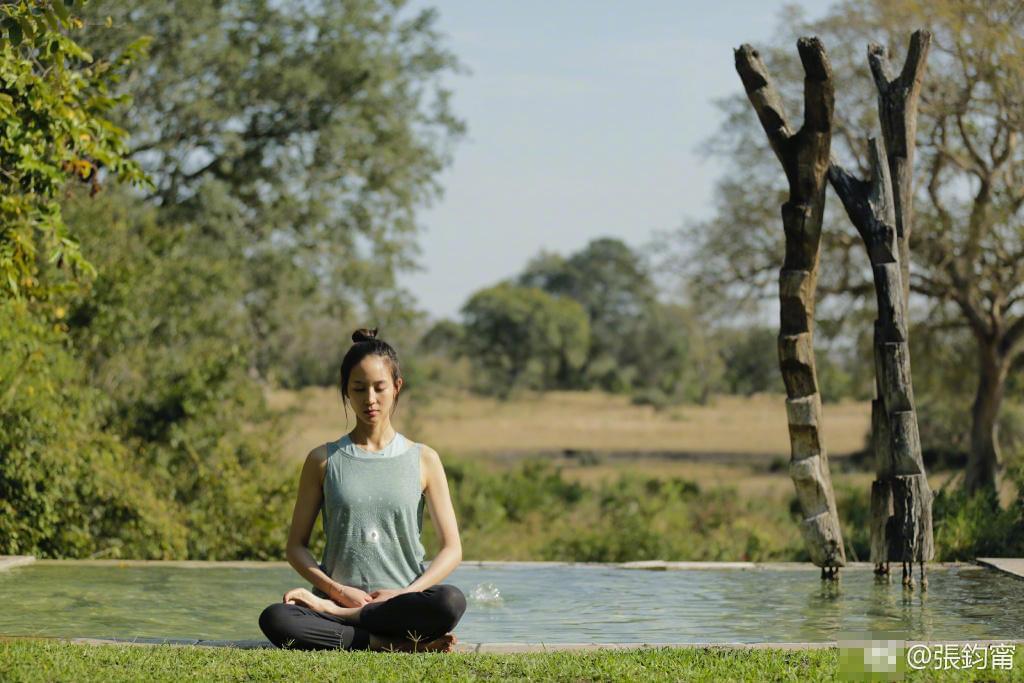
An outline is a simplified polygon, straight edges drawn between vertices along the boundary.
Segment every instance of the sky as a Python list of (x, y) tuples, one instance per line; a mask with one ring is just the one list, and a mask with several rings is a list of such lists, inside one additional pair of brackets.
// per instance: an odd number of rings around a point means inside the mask
[(438, 28), (469, 73), (448, 78), (454, 112), (468, 124), (468, 134), (455, 146), (453, 163), (439, 178), (445, 196), (419, 212), (422, 270), (399, 278), (431, 318), (454, 318), (471, 293), (518, 273), (541, 249), (569, 255), (597, 237), (617, 237), (634, 247), (643, 247), (656, 235), (710, 215), (720, 165), (701, 156), (698, 146), (721, 125), (715, 99), (743, 92), (733, 64), (733, 48), (744, 42), (766, 44), (775, 35), (782, 6), (798, 4), (813, 18), (823, 15), (830, 3), (822, 0), (797, 3), (772, 0), (671, 1), (561, 0), (501, 2), (474, 0), (420, 0), (412, 7), (435, 6), (439, 12)]

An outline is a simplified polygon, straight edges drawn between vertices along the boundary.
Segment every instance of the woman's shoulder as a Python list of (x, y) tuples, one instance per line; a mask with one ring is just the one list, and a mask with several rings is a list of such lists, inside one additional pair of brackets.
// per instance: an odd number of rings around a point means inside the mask
[(302, 472), (302, 477), (316, 477), (321, 481), (327, 468), (328, 454), (326, 445), (322, 445), (314, 448), (308, 453), (303, 463)]
[(326, 443), (313, 448), (306, 456), (306, 462), (310, 464), (323, 465), (328, 459), (330, 455), (329, 446), (332, 444)]
[(419, 448), (420, 456), (421, 460), (428, 462), (440, 462), (440, 455), (433, 447), (421, 442), (414, 442), (410, 439), (410, 443)]

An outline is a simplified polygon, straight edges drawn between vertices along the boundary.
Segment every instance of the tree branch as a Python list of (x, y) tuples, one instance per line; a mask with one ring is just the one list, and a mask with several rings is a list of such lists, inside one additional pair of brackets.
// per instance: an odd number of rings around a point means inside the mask
[(781, 96), (771, 79), (766, 67), (757, 50), (748, 44), (744, 44), (734, 51), (735, 67), (742, 81), (748, 97), (768, 138), (770, 144), (778, 159), (785, 169), (788, 165), (787, 156), (788, 143), (794, 132), (785, 115)]
[(877, 138), (868, 138), (869, 160), (872, 171), (870, 182), (857, 179), (835, 162), (830, 165), (828, 176), (850, 219), (862, 237), (872, 265), (887, 262), (899, 262), (899, 254), (897, 250), (895, 224), (895, 208), (893, 200), (891, 179), (882, 142)]
[(999, 345), (1000, 352), (1004, 357), (1008, 357), (1019, 352), (1022, 339), (1024, 339), (1024, 316), (1021, 316), (1008, 327)]
[(966, 129), (963, 118), (963, 113), (958, 111), (954, 116), (961, 139), (975, 165), (975, 171), (980, 177), (990, 175), (990, 170), (973, 143)]

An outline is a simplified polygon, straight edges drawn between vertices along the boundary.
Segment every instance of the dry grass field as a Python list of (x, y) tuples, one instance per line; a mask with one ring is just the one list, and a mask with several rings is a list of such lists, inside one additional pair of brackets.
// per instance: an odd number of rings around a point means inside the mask
[[(788, 458), (789, 447), (783, 396), (757, 395), (748, 398), (722, 395), (706, 406), (679, 406), (659, 412), (648, 406), (632, 406), (628, 397), (592, 392), (551, 392), (506, 402), (464, 394), (434, 397), (428, 403), (404, 398), (395, 416), (396, 428), (415, 440), (429, 444), (443, 454), (470, 455), (578, 451), (613, 452), (635, 454), (701, 454), (728, 460), (730, 456), (747, 457)], [(298, 391), (273, 390), (268, 397), (272, 408), (290, 413), (289, 427), (283, 441), (284, 457), (301, 457), (318, 444), (336, 439), (355, 423), (350, 413), (347, 422), (337, 391), (330, 388), (309, 388)], [(830, 455), (841, 456), (862, 449), (870, 418), (869, 402), (845, 402), (823, 406), (825, 438)]]
[[(732, 486), (743, 496), (783, 499), (793, 493), (786, 465), (790, 454), (783, 395), (720, 396), (707, 406), (679, 406), (659, 412), (648, 406), (631, 406), (628, 397), (588, 392), (553, 392), (505, 402), (463, 394), (433, 397), (428, 403), (404, 399), (395, 415), (396, 428), (414, 440), (430, 444), (445, 457), (471, 458), (492, 468), (503, 468), (525, 457), (540, 455), (557, 460), (566, 478), (590, 484), (617, 477), (625, 471), (652, 477), (684, 477), (708, 486)], [(347, 425), (338, 392), (332, 388), (307, 388), (300, 391), (274, 390), (267, 397), (272, 408), (286, 414), (286, 430), (282, 437), (282, 456), (296, 461), (318, 445), (338, 438), (355, 424), (350, 412)], [(859, 471), (841, 472), (841, 458), (862, 448), (869, 425), (869, 402), (845, 402), (823, 406), (826, 444), (833, 459), (833, 477), (836, 485), (868, 490), (873, 474)], [(932, 475), (933, 488), (946, 484), (949, 474)]]

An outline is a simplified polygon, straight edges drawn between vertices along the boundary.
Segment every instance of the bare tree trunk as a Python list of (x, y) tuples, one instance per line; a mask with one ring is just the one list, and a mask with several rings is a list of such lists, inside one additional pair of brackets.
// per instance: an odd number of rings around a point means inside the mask
[[(893, 76), (887, 52), (883, 46), (876, 44), (868, 45), (868, 60), (878, 93), (878, 108), (892, 187), (897, 248), (902, 288), (905, 333), (909, 339), (910, 243), (913, 219), (913, 193), (912, 188), (913, 162), (916, 142), (917, 106), (932, 34), (920, 29), (912, 33), (906, 58), (898, 77)], [(872, 555), (878, 572), (888, 574), (890, 559), (921, 562), (922, 587), (927, 585), (923, 563), (934, 556), (931, 514), (931, 495), (918, 443), (915, 456), (913, 449), (907, 452), (914, 460), (913, 465), (899, 466), (895, 459), (899, 455), (886, 447), (881, 455), (888, 455), (893, 466), (878, 471), (877, 481), (889, 481), (894, 490), (890, 498), (894, 503), (891, 513), (895, 520), (901, 520), (899, 533), (885, 535), (879, 539), (879, 547), (888, 547), (888, 553)], [(920, 472), (914, 486), (906, 486), (904, 481), (894, 478), (913, 470)], [(910, 387), (909, 344), (904, 346), (907, 356), (907, 382)], [(904, 564), (904, 580), (912, 585), (912, 577)], [(910, 498), (901, 503), (899, 491), (907, 491)], [(916, 425), (916, 412), (913, 406), (911, 393), (910, 411)], [(889, 525), (873, 524), (872, 529), (891, 529)], [(883, 438), (891, 438), (891, 430), (887, 423)], [(882, 414), (886, 418), (893, 407), (887, 404)], [(876, 348), (880, 348), (880, 340), (876, 340)]]
[(1001, 357), (995, 345), (979, 339), (979, 379), (974, 402), (972, 406), (971, 454), (966, 467), (965, 490), (971, 494), (984, 489), (995, 490), (998, 472), (1001, 465), (1001, 455), (998, 438), (998, 418), (1002, 402), (1009, 365), (1006, 359)]
[(912, 34), (907, 56), (899, 76), (894, 78), (885, 47), (877, 44), (868, 45), (869, 64), (878, 92), (878, 104), (880, 124), (885, 144), (893, 192), (898, 251), (903, 289), (904, 307), (908, 306), (910, 284), (909, 267), (909, 245), (913, 216), (912, 170), (916, 139), (917, 103), (924, 75), (931, 36), (928, 31), (918, 30)]
[(872, 487), (872, 559), (878, 573), (887, 573), (890, 558), (903, 562), (903, 583), (913, 586), (913, 577), (909, 570), (913, 562), (920, 562), (922, 586), (926, 585), (923, 563), (934, 556), (931, 511), (932, 496), (924, 470), (912, 385), (904, 292), (902, 285), (892, 186), (882, 143), (873, 137), (868, 143), (873, 178), (867, 182), (856, 179), (834, 163), (830, 169), (829, 178), (865, 244), (872, 267), (878, 305), (874, 342), (876, 381), (880, 391), (872, 406), (872, 440), (875, 447), (877, 478)]
[(780, 334), (778, 340), (780, 367), (787, 390), (787, 409), (791, 447), (790, 471), (802, 512), (801, 530), (813, 562), (822, 568), (822, 578), (837, 578), (839, 567), (845, 566), (845, 553), (822, 432), (821, 403), (815, 365), (813, 343), (815, 294), (826, 177), (829, 163), (834, 95), (831, 67), (822, 43), (816, 38), (800, 38), (797, 46), (805, 72), (804, 126), (794, 134), (784, 115), (781, 99), (758, 53), (746, 43), (735, 51), (735, 66), (773, 149), (783, 167), (789, 183), (789, 200), (781, 207), (786, 242), (785, 260), (780, 273)]

